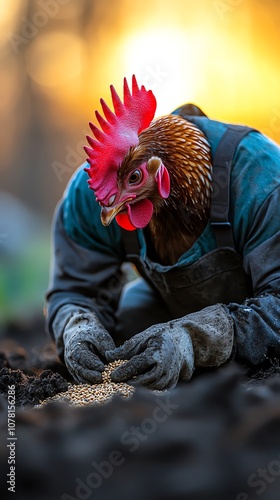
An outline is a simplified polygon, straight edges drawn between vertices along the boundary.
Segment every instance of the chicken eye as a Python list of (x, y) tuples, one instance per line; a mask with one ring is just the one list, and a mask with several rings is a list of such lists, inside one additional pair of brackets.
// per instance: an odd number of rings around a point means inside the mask
[(142, 178), (142, 171), (140, 169), (136, 169), (138, 170), (133, 171), (130, 176), (128, 181), (130, 185), (131, 184), (139, 184), (141, 182)]

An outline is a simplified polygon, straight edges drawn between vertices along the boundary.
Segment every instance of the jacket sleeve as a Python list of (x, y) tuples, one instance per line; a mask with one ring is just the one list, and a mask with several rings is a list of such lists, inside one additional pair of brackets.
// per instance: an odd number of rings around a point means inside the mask
[[(115, 323), (114, 315), (125, 280), (121, 267), (123, 260), (120, 247), (121, 241), (117, 238), (113, 228), (106, 232), (106, 237), (103, 237), (99, 214), (100, 210), (98, 205), (95, 201), (93, 193), (87, 188), (86, 179), (81, 171), (71, 182), (70, 186), (55, 212), (52, 231), (52, 255), (49, 287), (46, 294), (46, 329), (54, 339), (53, 323), (58, 310), (67, 304), (73, 304), (96, 313), (99, 319), (107, 330), (113, 335)], [(81, 181), (85, 181), (85, 188), (81, 187)], [(92, 224), (94, 218), (96, 222)]]
[[(261, 206), (255, 218), (248, 236), (243, 263), (245, 271), (251, 276), (254, 293), (254, 297), (248, 299), (242, 304), (230, 303), (228, 308), (234, 321), (234, 328), (236, 347), (236, 359), (249, 365), (254, 366), (263, 364), (267, 361), (280, 358), (280, 187), (277, 187)], [(246, 254), (246, 248), (253, 248), (250, 252)]]

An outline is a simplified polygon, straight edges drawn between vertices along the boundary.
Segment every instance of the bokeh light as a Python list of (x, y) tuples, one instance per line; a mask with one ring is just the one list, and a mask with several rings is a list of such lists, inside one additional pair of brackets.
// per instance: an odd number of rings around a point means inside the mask
[(85, 56), (85, 49), (83, 40), (76, 35), (59, 31), (60, 32), (53, 32), (42, 35), (35, 43), (31, 45), (27, 51), (26, 57), (27, 61), (27, 73), (33, 81), (44, 87), (54, 87), (63, 86), (63, 91), (65, 90), (65, 86), (72, 85), (73, 81), (81, 77)]

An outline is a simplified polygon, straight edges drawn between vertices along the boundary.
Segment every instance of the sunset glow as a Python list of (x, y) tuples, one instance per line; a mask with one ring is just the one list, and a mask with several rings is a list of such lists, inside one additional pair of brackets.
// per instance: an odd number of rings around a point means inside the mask
[[(126, 0), (94, 2), (85, 10), (86, 3), (72, 0), (60, 4), (59, 0), (53, 0), (53, 11), (45, 11), (27, 0), (22, 2), (2, 0), (0, 10), (1, 42), (3, 46), (2, 65), (0, 71), (1, 87), (6, 99), (1, 101), (2, 119), (6, 129), (10, 131), (9, 138), (0, 137), (0, 145), (3, 156), (8, 161), (14, 153), (9, 149), (15, 140), (20, 120), (15, 126), (13, 111), (28, 81), (36, 96), (46, 102), (44, 110), (44, 124), (53, 129), (63, 130), (67, 136), (77, 136), (79, 143), (89, 120), (94, 120), (94, 110), (100, 107), (99, 98), (103, 98), (110, 103), (109, 87), (112, 82), (121, 94), (124, 75), (130, 82), (132, 74), (136, 74), (139, 83), (154, 91), (158, 104), (156, 116), (170, 113), (173, 109), (187, 102), (192, 102), (200, 106), (209, 117), (256, 127), (274, 139), (280, 142), (280, 72), (279, 57), (280, 35), (279, 29), (280, 5), (276, 0), (264, 2), (253, 0), (192, 1), (188, 0), (143, 0), (137, 3)], [(27, 118), (32, 101), (25, 100)]]

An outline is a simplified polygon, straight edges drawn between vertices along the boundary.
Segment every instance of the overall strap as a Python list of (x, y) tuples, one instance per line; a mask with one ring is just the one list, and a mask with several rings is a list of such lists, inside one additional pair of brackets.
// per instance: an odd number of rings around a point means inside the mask
[(230, 175), (233, 158), (237, 147), (242, 138), (255, 129), (248, 127), (236, 125), (229, 125), (218, 144), (213, 160), (213, 190), (211, 199), (210, 214), (210, 222), (215, 234), (216, 240), (218, 247), (230, 247), (235, 249), (232, 228), (229, 218), (230, 192)]

